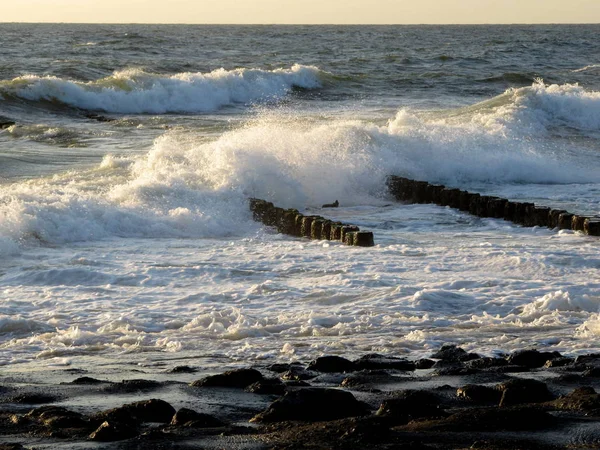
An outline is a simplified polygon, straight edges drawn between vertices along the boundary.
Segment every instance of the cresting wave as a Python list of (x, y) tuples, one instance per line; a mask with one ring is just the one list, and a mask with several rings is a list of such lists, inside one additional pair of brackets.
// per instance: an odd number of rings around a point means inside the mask
[(280, 100), (295, 87), (310, 89), (321, 87), (321, 76), (325, 75), (315, 66), (296, 65), (288, 69), (263, 70), (242, 68), (233, 70), (218, 69), (209, 73), (182, 73), (169, 76), (147, 73), (137, 68), (116, 72), (112, 76), (92, 82), (75, 81), (49, 76), (43, 77), (31, 75), (21, 77), (8, 81), (0, 82), (0, 97), (14, 97), (30, 101), (50, 101), (82, 109), (126, 114), (141, 113), (159, 114), (166, 113), (201, 113), (212, 112), (228, 105)]
[[(600, 177), (594, 171), (585, 168), (585, 158), (559, 154), (559, 149), (541, 139), (531, 139), (525, 117), (535, 117), (565, 103), (579, 105), (577, 97), (594, 104), (597, 94), (585, 94), (576, 87), (558, 87), (535, 85), (531, 88), (507, 93), (490, 101), (440, 115), (402, 110), (384, 126), (356, 120), (327, 120), (298, 116), (295, 111), (281, 108), (264, 112), (237, 129), (224, 133), (212, 141), (198, 140), (194, 133), (174, 130), (160, 136), (146, 155), (131, 159), (108, 156), (96, 170), (78, 172), (6, 186), (0, 194), (0, 246), (6, 252), (14, 252), (20, 242), (39, 241), (58, 245), (75, 241), (90, 241), (112, 237), (137, 238), (173, 237), (188, 238), (243, 236), (257, 228), (248, 227), (247, 197), (266, 198), (281, 206), (301, 208), (318, 205), (337, 199), (345, 206), (377, 204), (385, 198), (385, 177), (391, 173), (402, 174), (413, 178), (463, 186), (467, 183), (599, 183)], [(542, 105), (528, 113), (529, 105)], [(512, 96), (517, 102), (507, 101)]]

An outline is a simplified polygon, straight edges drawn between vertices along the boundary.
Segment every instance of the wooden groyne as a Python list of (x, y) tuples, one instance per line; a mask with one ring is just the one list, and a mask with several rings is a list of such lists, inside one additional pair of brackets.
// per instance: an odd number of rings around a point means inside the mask
[(419, 181), (396, 176), (389, 176), (386, 183), (391, 194), (399, 201), (424, 204), (431, 203), (439, 205), (452, 207), (479, 217), (503, 219), (523, 226), (530, 227), (536, 226), (563, 229), (569, 229), (582, 232), (589, 235), (600, 236), (600, 217), (591, 217), (574, 214), (562, 209), (554, 209), (544, 206), (538, 206), (533, 203), (511, 201), (503, 198), (472, 193), (454, 188), (447, 188), (442, 185), (436, 185), (423, 181)]
[(368, 231), (361, 231), (357, 226), (329, 220), (317, 215), (306, 216), (295, 209), (284, 209), (276, 206), (272, 203), (261, 199), (251, 198), (249, 204), (254, 220), (276, 228), (279, 233), (318, 240), (332, 240), (339, 241), (347, 245), (369, 247), (374, 245), (373, 233)]

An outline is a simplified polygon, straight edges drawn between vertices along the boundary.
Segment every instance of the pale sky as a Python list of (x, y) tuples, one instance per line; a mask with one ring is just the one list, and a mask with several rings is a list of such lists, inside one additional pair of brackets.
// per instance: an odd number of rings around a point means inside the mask
[(68, 22), (91, 23), (143, 23), (238, 24), (242, 23), (287, 24), (395, 24), (486, 23), (600, 23), (600, 0), (276, 0), (7, 0), (10, 4), (1, 9), (0, 22)]

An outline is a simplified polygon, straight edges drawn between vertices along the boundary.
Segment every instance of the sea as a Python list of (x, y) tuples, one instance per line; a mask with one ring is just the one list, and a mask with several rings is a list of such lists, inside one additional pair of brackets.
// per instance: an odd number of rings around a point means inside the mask
[[(590, 215), (600, 215), (600, 25), (438, 26), (277, 26), (4, 24), (0, 24), (0, 117), (13, 124), (0, 130), (0, 371), (7, 376), (43, 379), (56, 370), (78, 370), (118, 379), (124, 374), (159, 374), (181, 364), (217, 373), (224, 369), (312, 359), (325, 354), (355, 358), (371, 352), (417, 359), (449, 343), (491, 357), (527, 347), (573, 355), (600, 351), (600, 239), (567, 230), (526, 228), (498, 219), (477, 218), (444, 206), (400, 204), (389, 195), (384, 182), (390, 174)], [(286, 236), (253, 220), (247, 204), (250, 197), (357, 225), (374, 233), (376, 247), (363, 248)], [(338, 209), (321, 209), (322, 203), (340, 202)]]

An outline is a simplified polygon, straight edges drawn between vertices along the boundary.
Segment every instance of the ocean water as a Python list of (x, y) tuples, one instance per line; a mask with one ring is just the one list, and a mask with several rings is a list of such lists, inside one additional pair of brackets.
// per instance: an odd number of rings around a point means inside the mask
[[(476, 218), (445, 207), (396, 204), (385, 191), (385, 176), (394, 174), (592, 215), (600, 210), (600, 26), (221, 26), (0, 24), (0, 114), (17, 123), (0, 131), (0, 364), (5, 373), (45, 375), (51, 368), (84, 368), (92, 373), (119, 374), (138, 368), (152, 374), (182, 363), (211, 370), (336, 354), (352, 357), (374, 352), (418, 358), (447, 342), (487, 355), (534, 347), (573, 355), (600, 350), (600, 239), (566, 231), (520, 227), (501, 220)], [(356, 224), (375, 233), (375, 248), (356, 248), (283, 236), (252, 221), (246, 198), (252, 196)], [(340, 209), (320, 211), (319, 206), (338, 199)]]

